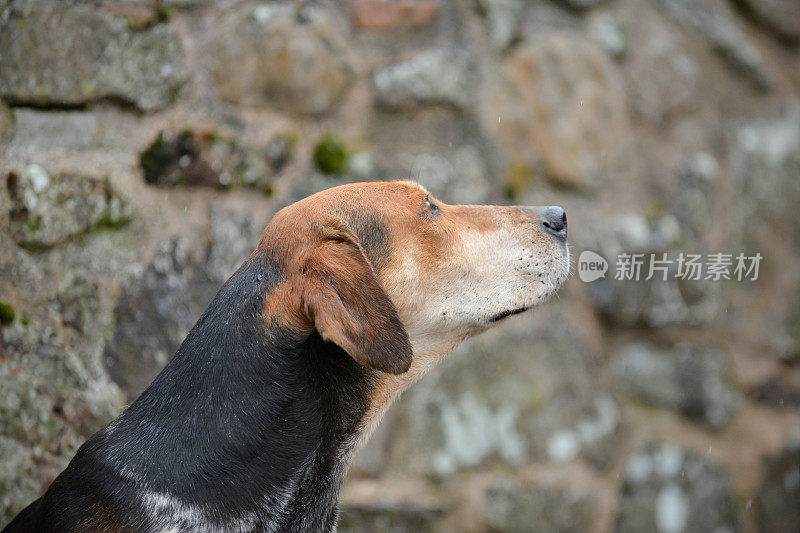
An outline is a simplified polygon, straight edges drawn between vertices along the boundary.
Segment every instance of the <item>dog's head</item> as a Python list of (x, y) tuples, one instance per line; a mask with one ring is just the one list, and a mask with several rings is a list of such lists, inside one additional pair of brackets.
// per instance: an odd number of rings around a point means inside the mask
[(565, 212), (557, 207), (456, 206), (444, 204), (414, 182), (405, 182), (349, 184), (320, 192), (281, 210), (268, 225), (259, 247), (277, 254), (284, 265), (284, 279), (267, 302), (266, 319), (304, 332), (318, 331), (324, 340), (338, 344), (358, 362), (388, 374), (420, 374), (465, 339), (488, 328), (508, 316), (528, 310), (551, 296), (566, 279), (569, 269)]

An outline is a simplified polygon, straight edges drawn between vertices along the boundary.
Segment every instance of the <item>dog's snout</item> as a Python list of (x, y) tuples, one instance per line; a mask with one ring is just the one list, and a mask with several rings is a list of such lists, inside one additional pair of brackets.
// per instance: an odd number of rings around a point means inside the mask
[(543, 226), (551, 233), (560, 236), (566, 236), (567, 230), (567, 218), (564, 209), (558, 206), (549, 206), (542, 209), (539, 219)]

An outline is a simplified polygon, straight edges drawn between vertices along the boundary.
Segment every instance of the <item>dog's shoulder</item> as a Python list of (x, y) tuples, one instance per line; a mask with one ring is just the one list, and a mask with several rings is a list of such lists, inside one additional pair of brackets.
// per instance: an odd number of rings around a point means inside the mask
[(47, 533), (88, 531), (109, 532), (128, 530), (140, 530), (145, 525), (136, 508), (135, 488), (131, 482), (97, 460), (92, 451), (90, 438), (80, 449), (69, 465), (53, 482), (43, 496), (27, 507), (4, 529), (2, 533), (33, 532)]

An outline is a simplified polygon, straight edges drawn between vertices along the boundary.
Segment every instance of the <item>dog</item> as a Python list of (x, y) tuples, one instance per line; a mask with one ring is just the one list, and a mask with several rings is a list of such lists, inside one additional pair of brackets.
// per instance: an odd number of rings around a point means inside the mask
[(337, 525), (339, 491), (353, 453), (364, 443), (394, 399), (464, 340), (546, 300), (561, 286), (569, 272), (566, 213), (559, 207), (458, 206), (441, 203), (419, 184), (407, 181), (350, 184), (319, 192), (279, 211), (267, 226), (255, 251), (223, 286), (170, 361), (141, 396), (116, 419), (86, 441), (41, 498), (26, 507), (3, 532), (242, 532), (334, 531)]

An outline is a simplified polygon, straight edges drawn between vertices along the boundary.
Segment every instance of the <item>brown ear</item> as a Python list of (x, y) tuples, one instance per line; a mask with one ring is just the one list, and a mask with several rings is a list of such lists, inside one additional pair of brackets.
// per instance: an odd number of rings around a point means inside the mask
[(395, 307), (383, 289), (371, 265), (353, 234), (339, 223), (332, 220), (322, 228), (322, 239), (304, 262), (304, 271), (307, 276), (303, 296), (306, 313), (323, 339), (338, 345), (359, 363), (387, 373), (400, 374), (411, 368), (412, 350), (408, 336)]

